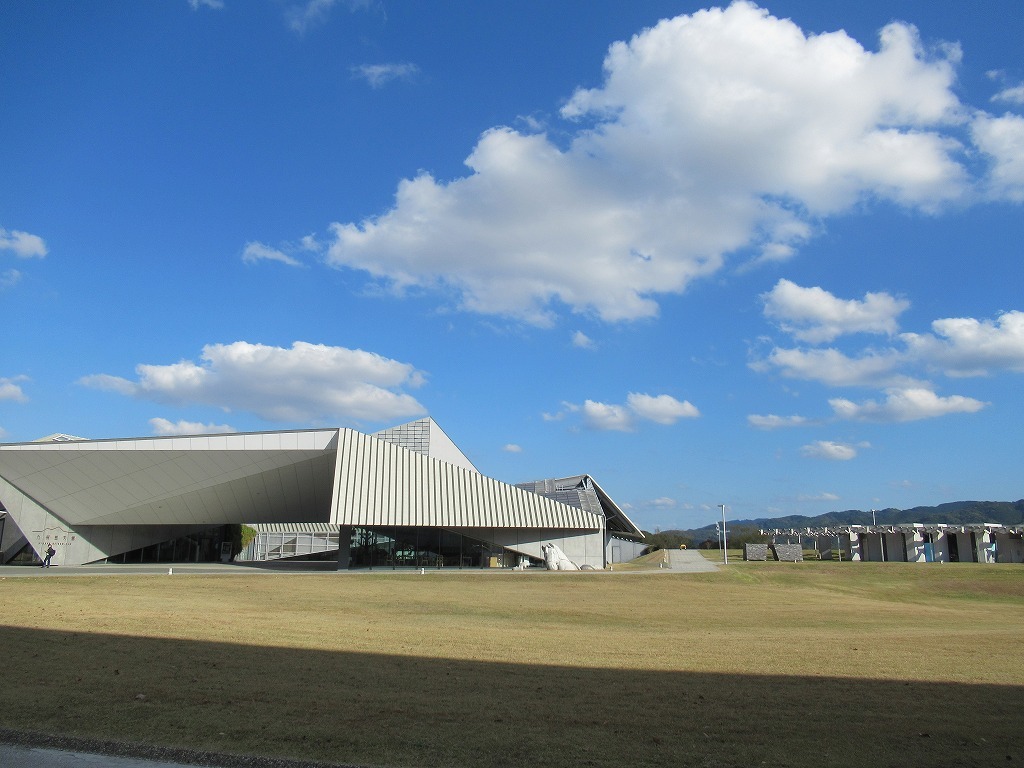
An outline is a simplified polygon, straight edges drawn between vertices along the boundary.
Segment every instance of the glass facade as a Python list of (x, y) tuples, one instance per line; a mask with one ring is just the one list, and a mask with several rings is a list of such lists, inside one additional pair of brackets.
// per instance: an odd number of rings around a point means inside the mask
[(433, 568), (512, 568), (524, 561), (526, 565), (540, 564), (542, 560), (517, 553), (500, 546), (446, 529), (433, 527), (377, 527), (377, 528), (352, 528), (350, 568)]
[(231, 542), (235, 536), (234, 529), (238, 526), (216, 526), (206, 530), (122, 553), (99, 562), (116, 563), (180, 563), (189, 562), (196, 563), (219, 562), (221, 555), (221, 544), (226, 541)]

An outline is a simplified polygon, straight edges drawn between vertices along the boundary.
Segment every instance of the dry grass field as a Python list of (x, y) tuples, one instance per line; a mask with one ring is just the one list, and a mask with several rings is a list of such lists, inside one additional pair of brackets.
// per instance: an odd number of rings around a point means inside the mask
[(737, 563), (712, 574), (394, 573), (308, 575), (25, 577), (0, 579), (1, 727), (221, 751), (288, 756), (374, 766), (587, 766), (1020, 765), (1024, 760), (1024, 567), (965, 564)]

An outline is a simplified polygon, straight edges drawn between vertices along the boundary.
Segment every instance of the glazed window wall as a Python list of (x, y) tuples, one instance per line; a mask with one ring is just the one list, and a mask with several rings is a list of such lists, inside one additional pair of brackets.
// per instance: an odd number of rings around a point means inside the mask
[[(350, 568), (510, 568), (516, 566), (524, 556), (494, 544), (441, 528), (413, 527), (353, 528), (350, 553)], [(531, 563), (540, 563), (534, 558), (525, 558)]]

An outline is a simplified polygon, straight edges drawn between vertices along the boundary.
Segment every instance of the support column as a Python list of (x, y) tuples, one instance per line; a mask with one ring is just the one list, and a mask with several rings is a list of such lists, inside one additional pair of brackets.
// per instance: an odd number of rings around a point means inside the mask
[(337, 570), (349, 570), (351, 559), (351, 544), (352, 526), (340, 526), (339, 533), (339, 549), (337, 565)]

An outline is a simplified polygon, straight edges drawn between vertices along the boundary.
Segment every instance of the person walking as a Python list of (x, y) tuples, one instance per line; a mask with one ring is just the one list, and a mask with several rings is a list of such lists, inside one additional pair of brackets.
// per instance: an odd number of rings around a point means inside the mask
[(52, 544), (48, 544), (45, 554), (46, 556), (43, 562), (41, 567), (46, 568), (50, 567), (50, 562), (52, 558), (56, 553), (52, 546)]

